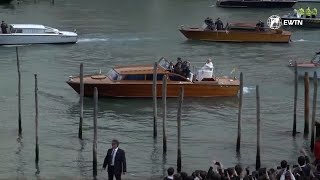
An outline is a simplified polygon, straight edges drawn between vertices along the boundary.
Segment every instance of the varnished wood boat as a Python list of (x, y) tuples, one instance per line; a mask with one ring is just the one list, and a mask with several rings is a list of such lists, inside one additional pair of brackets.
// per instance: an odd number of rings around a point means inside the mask
[(280, 29), (274, 30), (268, 28), (264, 28), (261, 32), (256, 26), (256, 24), (246, 23), (228, 23), (225, 29), (221, 30), (208, 30), (201, 28), (187, 28), (183, 26), (181, 27), (180, 32), (187, 38), (191, 40), (213, 41), (218, 42), (251, 42), (272, 43), (289, 43), (291, 36), (291, 32), (287, 31), (284, 31)]
[[(111, 69), (106, 75), (98, 74), (84, 76), (84, 96), (93, 96), (94, 87), (98, 87), (98, 93), (100, 97), (132, 97), (136, 98), (147, 97), (152, 97), (153, 75), (153, 65), (139, 65), (135, 66), (121, 66)], [(168, 75), (167, 86), (167, 97), (178, 97), (179, 93), (179, 89), (182, 85), (184, 88), (184, 97), (218, 97), (237, 96), (239, 88), (239, 81), (234, 78), (222, 77), (212, 77), (212, 72), (211, 77), (193, 78), (193, 76), (189, 79), (178, 74), (168, 71), (168, 61), (164, 58), (160, 58), (157, 70), (157, 96), (161, 98), (162, 90), (162, 79), (164, 75)], [(67, 83), (78, 93), (80, 93), (80, 78), (71, 76)], [(199, 70), (200, 74), (201, 70)]]
[[(305, 72), (309, 72), (308, 73), (309, 78), (313, 78), (314, 72), (317, 72), (317, 78), (320, 79), (320, 52), (317, 52), (311, 60), (312, 61), (304, 62), (297, 62), (297, 69), (298, 77), (303, 77), (305, 76)], [(291, 60), (290, 59), (288, 67), (294, 72), (295, 68), (295, 65), (293, 61)]]
[(218, 7), (235, 8), (290, 8), (294, 6), (297, 2), (296, 0), (254, 0), (217, 0), (216, 4)]

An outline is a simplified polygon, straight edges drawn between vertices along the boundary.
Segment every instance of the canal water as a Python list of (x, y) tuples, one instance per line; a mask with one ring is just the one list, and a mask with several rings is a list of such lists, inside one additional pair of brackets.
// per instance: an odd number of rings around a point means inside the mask
[[(212, 58), (218, 75), (230, 75), (230, 71), (234, 68), (244, 73), (243, 125), (241, 154), (237, 155), (235, 151), (236, 146), (238, 98), (217, 98), (185, 99), (182, 114), (182, 171), (191, 172), (196, 169), (208, 169), (212, 159), (222, 162), (226, 168), (240, 163), (253, 169), (255, 164), (256, 142), (256, 109), (255, 86), (259, 84), (261, 99), (261, 152), (262, 166), (276, 167), (282, 159), (288, 160), (290, 164), (295, 163), (302, 147), (309, 149), (309, 138), (305, 139), (299, 133), (294, 140), (288, 131), (292, 130), (293, 112), (293, 97), (294, 79), (292, 71), (286, 67), (289, 60), (309, 60), (319, 48), (320, 40), (319, 31), (313, 30), (304, 31), (294, 30), (291, 44), (249, 44), (193, 42), (187, 41), (178, 31), (179, 25), (200, 26), (207, 16), (214, 18), (220, 17), (225, 22), (249, 22), (266, 21), (268, 17), (274, 14), (283, 15), (293, 9), (222, 9), (214, 6), (215, 1), (199, 0), (90, 0), (56, 0), (54, 6), (48, 1), (41, 1), (36, 4), (32, 1), (24, 1), (18, 5), (0, 6), (0, 17), (8, 23), (38, 23), (64, 30), (77, 30), (79, 37), (78, 43), (69, 45), (35, 45), (19, 47), (19, 51), (22, 80), (22, 121), (23, 133), (22, 138), (18, 138), (18, 108), (17, 87), (18, 83), (15, 51), (15, 47), (0, 47), (0, 160), (0, 178), (26, 177), (30, 179), (40, 178), (77, 177), (85, 179), (92, 178), (93, 100), (85, 97), (84, 112), (84, 129), (82, 142), (77, 138), (79, 115), (79, 96), (65, 82), (69, 76), (79, 74), (79, 63), (84, 63), (85, 73), (106, 72), (115, 65), (152, 63), (164, 56), (173, 61), (178, 57), (186, 59), (196, 66), (201, 66), (208, 58)], [(176, 116), (177, 112), (177, 99), (168, 99), (168, 120), (167, 124), (168, 150), (166, 157), (162, 155), (162, 129), (160, 104), (159, 100), (158, 137), (155, 141), (153, 136), (152, 99), (100, 99), (98, 117), (98, 168), (102, 166), (103, 160), (112, 139), (118, 139), (127, 156), (127, 179), (144, 179), (162, 176), (167, 168), (176, 164), (177, 142)], [(39, 128), (40, 160), (38, 170), (34, 162), (35, 137), (34, 74), (38, 74), (39, 94)], [(303, 132), (303, 81), (299, 81), (297, 128), (299, 132)], [(320, 8), (319, 4), (304, 3), (294, 6), (298, 8), (308, 6)], [(98, 171), (100, 178), (106, 177), (108, 173)], [(313, 95), (312, 85), (309, 93)]]

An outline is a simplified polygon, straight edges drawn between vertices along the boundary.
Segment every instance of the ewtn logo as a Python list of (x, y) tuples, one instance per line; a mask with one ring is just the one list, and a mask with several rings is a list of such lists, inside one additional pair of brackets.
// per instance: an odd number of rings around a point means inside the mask
[(267, 25), (268, 25), (270, 29), (279, 29), (282, 25), (287, 26), (294, 26), (292, 25), (298, 26), (303, 25), (303, 20), (295, 19), (283, 19), (283, 20), (277, 15), (273, 15), (269, 17), (267, 21)]

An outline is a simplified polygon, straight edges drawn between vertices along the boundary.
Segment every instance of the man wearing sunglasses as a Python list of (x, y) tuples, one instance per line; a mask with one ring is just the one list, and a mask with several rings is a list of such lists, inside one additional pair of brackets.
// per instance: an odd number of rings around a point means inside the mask
[(112, 143), (112, 148), (108, 149), (108, 151), (103, 164), (103, 169), (106, 169), (107, 165), (108, 167), (108, 178), (109, 180), (113, 180), (114, 175), (116, 179), (117, 180), (121, 180), (121, 173), (125, 174), (126, 170), (126, 159), (124, 150), (123, 150), (117, 147), (119, 146), (119, 140), (113, 140)]

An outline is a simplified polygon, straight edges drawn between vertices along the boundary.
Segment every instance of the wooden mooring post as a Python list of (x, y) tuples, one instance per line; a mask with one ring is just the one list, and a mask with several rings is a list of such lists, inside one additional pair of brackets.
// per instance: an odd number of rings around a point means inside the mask
[(35, 82), (35, 138), (36, 142), (35, 153), (35, 157), (36, 155), (35, 160), (36, 164), (38, 164), (39, 160), (39, 152), (38, 135), (38, 89), (37, 78), (37, 74), (34, 74)]
[(308, 72), (305, 72), (304, 81), (305, 97), (304, 96), (305, 100), (304, 106), (305, 104), (304, 111), (304, 120), (305, 118), (304, 127), (304, 136), (307, 136), (309, 133), (309, 97), (310, 99), (309, 90), (309, 77)]
[(96, 86), (94, 89), (94, 103), (93, 120), (94, 131), (93, 148), (93, 177), (96, 178), (97, 174), (97, 120), (98, 104), (98, 91)]
[(165, 75), (163, 76), (162, 91), (162, 106), (163, 122), (163, 154), (166, 154), (167, 150), (167, 146), (166, 129), (166, 125), (167, 109), (167, 105), (166, 101), (167, 95), (167, 75)]
[(292, 136), (296, 136), (296, 123), (297, 113), (296, 115), (297, 108), (297, 104), (298, 88), (298, 77), (297, 66), (297, 62), (295, 62), (295, 79), (294, 94), (294, 112), (293, 123), (293, 127)]
[(314, 148), (315, 138), (315, 123), (316, 113), (317, 97), (317, 89), (318, 83), (317, 74), (318, 73), (314, 72), (314, 78), (313, 76), (314, 86), (313, 103), (312, 119), (312, 123), (311, 128), (312, 126), (311, 133), (311, 140), (310, 147), (311, 145), (311, 150), (312, 152)]
[(236, 152), (240, 152), (241, 135), (241, 119), (242, 107), (243, 91), (243, 74), (241, 71), (240, 76), (240, 86), (239, 101), (238, 118), (238, 133), (237, 137)]
[(153, 94), (153, 137), (156, 138), (157, 136), (157, 69), (158, 63), (156, 62), (154, 63), (153, 76), (153, 86), (152, 90)]
[(177, 123), (178, 139), (178, 145), (177, 149), (178, 147), (177, 154), (177, 172), (180, 173), (181, 171), (181, 158), (182, 160), (181, 155), (181, 123), (182, 107), (184, 95), (184, 87), (180, 87), (179, 98), (179, 103), (177, 115)]
[(260, 169), (261, 164), (260, 155), (260, 98), (259, 91), (259, 87), (257, 84), (256, 89), (256, 100), (257, 110), (256, 114), (257, 118), (257, 144), (256, 165), (256, 170)]
[(17, 63), (18, 79), (18, 119), (19, 135), (23, 134), (22, 133), (22, 129), (21, 114), (21, 79), (20, 66), (19, 57), (18, 48), (16, 45), (16, 55)]
[(84, 90), (83, 75), (83, 63), (81, 63), (80, 66), (80, 114), (79, 127), (78, 136), (81, 140), (82, 138), (82, 134), (83, 118), (83, 102)]

